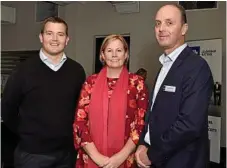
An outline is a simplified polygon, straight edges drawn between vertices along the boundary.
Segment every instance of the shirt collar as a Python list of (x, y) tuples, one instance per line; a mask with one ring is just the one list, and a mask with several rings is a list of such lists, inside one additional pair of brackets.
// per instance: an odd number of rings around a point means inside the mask
[(162, 65), (164, 65), (166, 63), (170, 62), (174, 62), (183, 50), (187, 45), (185, 42), (184, 44), (175, 49), (174, 51), (167, 55), (163, 54), (159, 57), (159, 60)]
[[(46, 56), (42, 50), (41, 48), (39, 54), (40, 55), (40, 59), (44, 62), (48, 61), (49, 62), (52, 64), (52, 61)], [(66, 56), (64, 52), (63, 55), (59, 63), (60, 63), (68, 58)]]

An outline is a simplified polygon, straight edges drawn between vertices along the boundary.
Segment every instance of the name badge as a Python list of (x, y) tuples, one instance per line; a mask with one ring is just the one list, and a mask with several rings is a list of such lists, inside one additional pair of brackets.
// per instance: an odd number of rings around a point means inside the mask
[(174, 86), (172, 86), (164, 85), (164, 91), (169, 92), (175, 92), (176, 91), (176, 87)]

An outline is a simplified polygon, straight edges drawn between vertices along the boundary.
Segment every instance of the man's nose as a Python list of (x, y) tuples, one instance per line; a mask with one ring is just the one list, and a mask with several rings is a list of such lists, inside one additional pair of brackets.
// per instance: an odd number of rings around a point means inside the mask
[(159, 29), (160, 33), (161, 32), (163, 31), (165, 27), (164, 24), (160, 24)]
[(52, 40), (57, 40), (58, 39), (57, 34), (53, 34), (52, 36)]

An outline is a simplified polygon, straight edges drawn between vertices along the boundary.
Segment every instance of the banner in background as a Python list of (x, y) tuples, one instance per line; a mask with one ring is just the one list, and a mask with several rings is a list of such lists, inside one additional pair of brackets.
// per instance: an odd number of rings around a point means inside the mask
[(204, 40), (188, 41), (187, 44), (191, 47), (193, 51), (204, 58), (208, 63), (211, 69), (213, 75), (214, 81), (215, 82), (223, 83), (222, 82), (222, 39), (210, 39), (208, 40)]
[(210, 144), (210, 161), (218, 163), (220, 163), (220, 146), (221, 124), (221, 117), (208, 116), (208, 122), (209, 126), (208, 129)]

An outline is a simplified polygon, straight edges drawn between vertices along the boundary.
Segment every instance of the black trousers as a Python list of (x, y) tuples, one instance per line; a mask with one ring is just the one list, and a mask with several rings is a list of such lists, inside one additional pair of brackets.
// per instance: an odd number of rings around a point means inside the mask
[(15, 150), (14, 155), (14, 164), (15, 168), (75, 168), (75, 166), (76, 154), (72, 152), (67, 152), (63, 151), (45, 155), (41, 154), (31, 154), (24, 151), (18, 146)]

